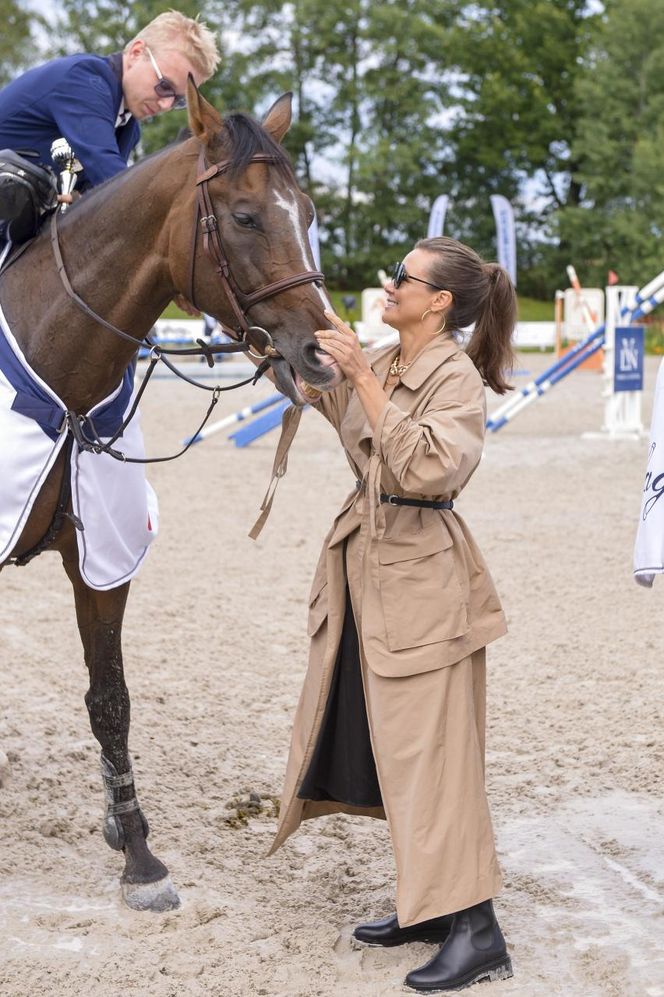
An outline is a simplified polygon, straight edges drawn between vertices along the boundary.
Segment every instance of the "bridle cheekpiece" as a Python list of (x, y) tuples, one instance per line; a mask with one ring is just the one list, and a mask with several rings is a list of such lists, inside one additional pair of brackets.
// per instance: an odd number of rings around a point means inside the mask
[[(249, 351), (255, 359), (270, 360), (281, 356), (273, 343), (269, 332), (262, 327), (250, 323), (247, 313), (255, 304), (289, 289), (305, 284), (324, 280), (324, 274), (318, 271), (306, 271), (280, 279), (249, 293), (242, 292), (232, 274), (229, 261), (224, 249), (208, 186), (210, 180), (227, 172), (231, 167), (230, 161), (209, 165), (201, 148), (198, 160), (199, 175), (196, 180), (197, 193), (189, 279), (188, 299), (195, 307), (194, 286), (196, 251), (199, 230), (202, 234), (204, 250), (209, 257), (222, 284), (223, 289), (237, 322), (235, 330), (222, 329), (233, 338), (246, 342), (258, 352)], [(275, 163), (274, 157), (268, 154), (260, 153), (253, 156), (248, 165), (255, 163)]]

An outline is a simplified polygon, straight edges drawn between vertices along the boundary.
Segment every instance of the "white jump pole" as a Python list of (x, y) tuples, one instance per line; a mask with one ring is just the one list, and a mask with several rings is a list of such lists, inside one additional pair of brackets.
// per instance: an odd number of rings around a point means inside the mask
[(566, 269), (570, 285), (576, 293), (582, 312), (583, 317), (589, 332), (592, 332), (598, 325), (596, 314), (592, 312), (586, 299), (583, 294), (583, 289), (581, 285), (575, 269), (572, 265), (568, 265)]

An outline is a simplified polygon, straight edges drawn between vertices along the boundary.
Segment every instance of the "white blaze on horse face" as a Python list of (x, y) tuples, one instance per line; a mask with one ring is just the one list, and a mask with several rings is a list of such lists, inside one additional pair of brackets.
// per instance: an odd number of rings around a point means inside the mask
[[(302, 254), (303, 271), (307, 271), (316, 269), (310, 244), (300, 216), (298, 205), (294, 194), (289, 202), (278, 190), (275, 194), (275, 204), (287, 213)], [(331, 302), (323, 289), (313, 285), (314, 290), (320, 295), (324, 308), (328, 309), (332, 308)]]

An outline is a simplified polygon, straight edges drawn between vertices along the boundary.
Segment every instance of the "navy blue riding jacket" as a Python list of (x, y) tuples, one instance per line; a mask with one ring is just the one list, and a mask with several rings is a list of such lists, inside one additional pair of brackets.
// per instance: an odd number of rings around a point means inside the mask
[(120, 127), (115, 126), (122, 99), (122, 68), (121, 53), (109, 57), (81, 54), (58, 58), (24, 73), (0, 91), (0, 149), (7, 148), (17, 151), (29, 149), (38, 151), (41, 164), (53, 166), (49, 150), (55, 138), (65, 137), (84, 168), (76, 186), (95, 186), (126, 168), (129, 156), (141, 136), (139, 125), (133, 117)]

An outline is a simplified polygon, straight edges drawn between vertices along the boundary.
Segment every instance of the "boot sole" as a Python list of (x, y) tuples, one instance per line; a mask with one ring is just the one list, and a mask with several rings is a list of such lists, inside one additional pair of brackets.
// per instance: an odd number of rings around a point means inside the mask
[(426, 943), (442, 945), (447, 939), (449, 932), (439, 934), (415, 935), (399, 940), (373, 941), (366, 941), (351, 935), (351, 946), (357, 949), (372, 948), (390, 948), (412, 943)]
[(493, 963), (455, 980), (451, 981), (443, 986), (421, 987), (411, 986), (406, 984), (404, 988), (406, 992), (423, 994), (440, 993), (459, 991), (481, 982), (495, 982), (512, 978), (513, 974), (511, 959), (507, 956)]

